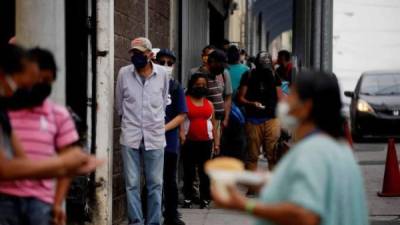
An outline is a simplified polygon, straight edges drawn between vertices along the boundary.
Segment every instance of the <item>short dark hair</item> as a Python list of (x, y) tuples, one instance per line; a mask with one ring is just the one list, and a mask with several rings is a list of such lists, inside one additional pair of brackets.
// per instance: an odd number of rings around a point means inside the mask
[(27, 52), (21, 47), (16, 45), (7, 44), (0, 46), (0, 72), (4, 72), (3, 73), (8, 76), (11, 75), (15, 73), (22, 72), (24, 69), (23, 60), (28, 58)]
[(208, 55), (208, 60), (210, 63), (210, 60), (214, 60), (214, 61), (222, 63), (226, 63), (227, 61), (227, 57), (224, 51), (217, 49), (215, 50)]
[(202, 50), (202, 52), (204, 55), (206, 51), (209, 50), (214, 50), (217, 48), (213, 45), (209, 45), (205, 46)]
[(227, 39), (224, 39), (223, 41), (223, 45), (230, 45), (231, 42)]
[(317, 128), (325, 132), (336, 139), (344, 136), (344, 118), (341, 112), (342, 105), (338, 80), (334, 74), (320, 71), (302, 71), (296, 76), (295, 85), (300, 99), (304, 101), (307, 100), (312, 100), (312, 109), (310, 117), (316, 124)]
[(31, 58), (38, 63), (40, 70), (49, 70), (53, 72), (54, 80), (56, 79), (57, 68), (55, 60), (53, 54), (48, 50), (37, 47), (36, 48), (30, 49), (28, 53), (30, 57)]
[(278, 52), (278, 58), (282, 58), (286, 61), (290, 61), (291, 59), (291, 53), (289, 51), (285, 50), (282, 50)]
[(227, 52), (228, 63), (230, 64), (234, 64), (238, 62), (240, 59), (240, 51), (236, 46), (232, 45), (233, 46), (230, 46)]
[(192, 92), (194, 84), (196, 83), (198, 79), (204, 78), (207, 82), (208, 80), (208, 75), (205, 73), (199, 72), (197, 72), (193, 74), (190, 78), (188, 83), (188, 87), (186, 93), (186, 95), (188, 95)]

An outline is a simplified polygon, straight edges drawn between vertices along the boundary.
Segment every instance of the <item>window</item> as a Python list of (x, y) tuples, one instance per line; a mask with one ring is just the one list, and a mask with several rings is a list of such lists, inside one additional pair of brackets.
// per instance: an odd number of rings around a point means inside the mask
[(400, 73), (398, 74), (386, 74), (368, 75), (364, 76), (361, 86), (360, 94), (369, 95), (400, 95)]

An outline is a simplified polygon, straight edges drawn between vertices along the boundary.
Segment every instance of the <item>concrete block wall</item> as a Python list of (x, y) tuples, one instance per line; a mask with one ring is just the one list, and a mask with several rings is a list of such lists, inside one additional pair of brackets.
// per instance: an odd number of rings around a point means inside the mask
[[(115, 0), (114, 19), (115, 32), (114, 37), (115, 52), (114, 67), (116, 78), (119, 70), (122, 66), (130, 64), (130, 58), (128, 52), (130, 46), (130, 42), (134, 37), (145, 36), (145, 0)], [(126, 206), (126, 197), (124, 185), (122, 163), (119, 141), (120, 131), (120, 122), (116, 113), (114, 113), (114, 136), (113, 189), (113, 224), (120, 224), (127, 219)], [(149, 37), (154, 47), (167, 48), (170, 42), (169, 38), (170, 14), (170, 0), (149, 0), (149, 25)]]
[(170, 24), (170, 0), (149, 0), (149, 38), (152, 42), (154, 48), (169, 48)]

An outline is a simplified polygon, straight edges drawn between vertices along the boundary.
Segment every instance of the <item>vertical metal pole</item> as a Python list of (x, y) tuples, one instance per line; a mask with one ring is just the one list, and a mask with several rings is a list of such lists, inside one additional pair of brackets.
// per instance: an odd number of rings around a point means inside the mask
[(321, 0), (315, 0), (313, 1), (312, 10), (312, 59), (312, 68), (317, 70), (321, 69), (321, 28), (322, 22), (321, 24), (322, 10), (322, 5)]
[(147, 0), (145, 0), (145, 37), (148, 38), (149, 36), (149, 1)]
[(114, 92), (114, 1), (104, 0), (96, 0), (97, 10), (97, 47), (96, 70), (96, 115), (96, 143), (94, 143), (96, 148), (96, 156), (106, 160), (105, 164), (101, 167), (97, 169), (95, 176), (96, 186), (96, 205), (97, 209), (94, 215), (94, 224), (99, 225), (112, 225), (112, 184), (113, 178), (112, 174), (113, 162), (113, 122)]
[(321, 69), (325, 71), (330, 72), (332, 71), (332, 45), (333, 39), (332, 41), (333, 25), (333, 0), (323, 0), (322, 5), (322, 26), (321, 31), (322, 29), (321, 44), (322, 44), (321, 49)]

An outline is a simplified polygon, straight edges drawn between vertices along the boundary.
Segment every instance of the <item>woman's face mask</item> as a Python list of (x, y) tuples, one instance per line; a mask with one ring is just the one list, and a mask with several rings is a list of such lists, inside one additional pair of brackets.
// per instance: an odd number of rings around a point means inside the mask
[(167, 73), (169, 78), (172, 79), (172, 75), (174, 67), (172, 66), (163, 66), (163, 67)]
[(299, 125), (299, 119), (289, 113), (292, 111), (292, 110), (288, 102), (286, 101), (280, 101), (277, 106), (277, 110), (276, 112), (277, 118), (278, 118), (283, 129), (285, 129), (291, 132), (295, 131)]
[(306, 109), (307, 104), (306, 104), (300, 100), (295, 89), (292, 88), (291, 93), (286, 100), (280, 101), (277, 106), (276, 114), (278, 119), (279, 119), (282, 126), (282, 128), (286, 129), (291, 132), (294, 132), (301, 124), (305, 119), (306, 118), (308, 113)]

